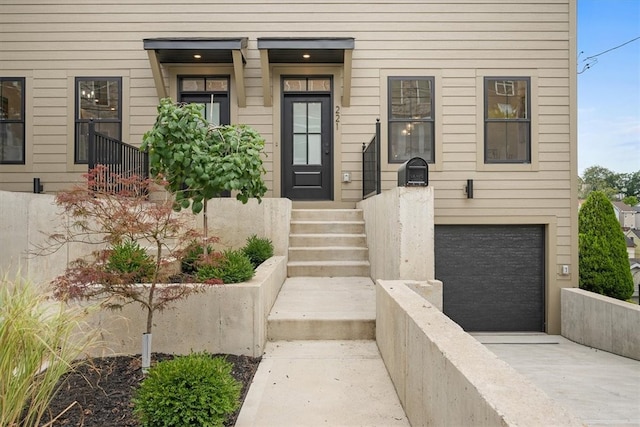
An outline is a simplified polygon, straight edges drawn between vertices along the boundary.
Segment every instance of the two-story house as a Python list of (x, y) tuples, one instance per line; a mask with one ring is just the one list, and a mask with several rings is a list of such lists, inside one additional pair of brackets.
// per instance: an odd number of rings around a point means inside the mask
[(98, 131), (137, 146), (154, 121), (160, 98), (200, 103), (212, 123), (249, 123), (265, 137), (268, 196), (291, 198), (296, 206), (353, 207), (362, 197), (362, 145), (373, 138), (377, 118), (381, 124), (381, 189), (396, 187), (398, 166), (417, 156), (429, 162), (429, 183), (435, 190), (436, 277), (445, 283), (445, 312), (468, 328), (560, 332), (560, 288), (577, 286), (577, 232), (576, 47), (576, 0), (374, 1), (246, 0), (231, 2), (119, 1), (31, 2), (4, 0), (0, 6), (0, 190), (30, 192), (37, 177), (45, 192), (61, 191), (87, 170), (87, 122), (94, 120)]

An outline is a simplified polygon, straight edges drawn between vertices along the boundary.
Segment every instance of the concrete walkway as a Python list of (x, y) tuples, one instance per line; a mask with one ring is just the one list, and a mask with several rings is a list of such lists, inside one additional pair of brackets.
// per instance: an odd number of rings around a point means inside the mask
[(262, 427), (343, 426), (365, 426), (406, 427), (410, 425), (401, 406), (392, 383), (380, 356), (375, 341), (278, 341), (269, 343), (237, 420), (236, 427), (258, 426)]
[(375, 342), (375, 286), (369, 277), (288, 277), (284, 283), (268, 318), (269, 338), (266, 349), (236, 423), (237, 427), (258, 426), (262, 427), (313, 426), (372, 426), (407, 427), (409, 424)]
[(471, 334), (479, 341), (500, 358), (526, 377), (535, 385), (590, 426), (640, 426), (640, 361), (627, 358), (577, 344), (557, 335), (533, 334)]

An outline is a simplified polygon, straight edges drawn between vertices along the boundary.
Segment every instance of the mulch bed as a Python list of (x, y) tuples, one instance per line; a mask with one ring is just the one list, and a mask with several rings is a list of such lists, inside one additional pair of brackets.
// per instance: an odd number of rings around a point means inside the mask
[[(139, 425), (134, 415), (131, 400), (143, 377), (141, 370), (140, 354), (133, 356), (122, 356), (91, 359), (63, 377), (61, 387), (54, 397), (49, 407), (49, 416), (42, 424), (58, 417), (52, 426), (96, 427), (115, 426), (122, 427)], [(233, 365), (232, 375), (242, 384), (241, 401), (243, 402), (261, 358), (245, 356), (224, 355)], [(173, 355), (154, 353), (152, 360), (157, 361), (173, 359)], [(225, 426), (234, 426), (239, 410), (226, 421)]]

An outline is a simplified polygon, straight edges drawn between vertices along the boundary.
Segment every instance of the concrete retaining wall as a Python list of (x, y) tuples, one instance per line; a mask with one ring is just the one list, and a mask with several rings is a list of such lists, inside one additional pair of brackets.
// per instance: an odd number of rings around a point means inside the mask
[(580, 344), (596, 348), (640, 361), (640, 306), (576, 288), (562, 288), (561, 293), (561, 335)]
[(397, 187), (358, 203), (356, 207), (363, 209), (371, 269), (372, 279), (402, 279), (423, 281), (435, 279), (434, 240), (434, 187)]
[(403, 406), (412, 426), (468, 425), (479, 426), (551, 425), (574, 426), (583, 425), (580, 421), (566, 411), (507, 364), (498, 358), (427, 301), (419, 297), (401, 281), (389, 281), (377, 280), (377, 302), (376, 339), (382, 356)]
[[(0, 191), (0, 272), (7, 272), (11, 278), (19, 269), (22, 275), (37, 283), (44, 283), (63, 273), (69, 262), (89, 254), (98, 248), (96, 246), (76, 244), (66, 246), (52, 255), (44, 256), (31, 256), (27, 253), (45, 242), (47, 236), (59, 230), (62, 219), (60, 209), (55, 205), (54, 196), (49, 194), (36, 194)], [(291, 201), (287, 199), (264, 199), (259, 204), (254, 198), (246, 204), (230, 199), (214, 199), (209, 202), (209, 235), (220, 237), (222, 246), (230, 248), (241, 248), (246, 242), (246, 238), (253, 234), (273, 240), (275, 255), (286, 256), (288, 251), (288, 240), (291, 212)], [(202, 228), (202, 214), (192, 218), (191, 226)]]
[[(207, 351), (213, 353), (243, 354), (256, 357), (262, 355), (267, 338), (267, 317), (286, 277), (286, 257), (278, 256), (271, 258), (257, 268), (255, 277), (247, 282), (236, 284), (209, 286), (204, 293), (192, 295), (186, 299), (176, 302), (171, 309), (154, 313), (152, 351), (186, 355), (192, 351)], [(95, 355), (128, 354), (137, 354), (141, 352), (141, 338), (146, 326), (146, 312), (137, 305), (128, 305), (121, 311), (108, 311), (102, 310), (95, 313), (89, 323), (101, 330), (103, 343), (102, 347), (96, 350)]]
[(56, 276), (63, 273), (69, 261), (79, 257), (85, 253), (90, 253), (93, 248), (84, 248), (79, 245), (69, 245), (55, 253), (45, 257), (29, 255), (29, 251), (44, 243), (48, 235), (54, 233), (61, 223), (60, 210), (55, 204), (53, 195), (24, 193), (0, 191), (0, 270), (12, 277), (19, 271), (21, 275), (36, 283), (41, 283), (49, 281)]

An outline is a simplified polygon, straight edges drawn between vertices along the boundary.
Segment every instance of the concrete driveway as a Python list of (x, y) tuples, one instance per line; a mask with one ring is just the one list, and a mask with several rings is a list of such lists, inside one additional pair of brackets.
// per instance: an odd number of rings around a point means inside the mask
[(640, 361), (619, 356), (600, 350), (580, 345), (557, 335), (535, 334), (489, 334), (471, 333), (474, 337), (500, 358), (509, 364), (542, 390), (590, 426), (640, 426)]

